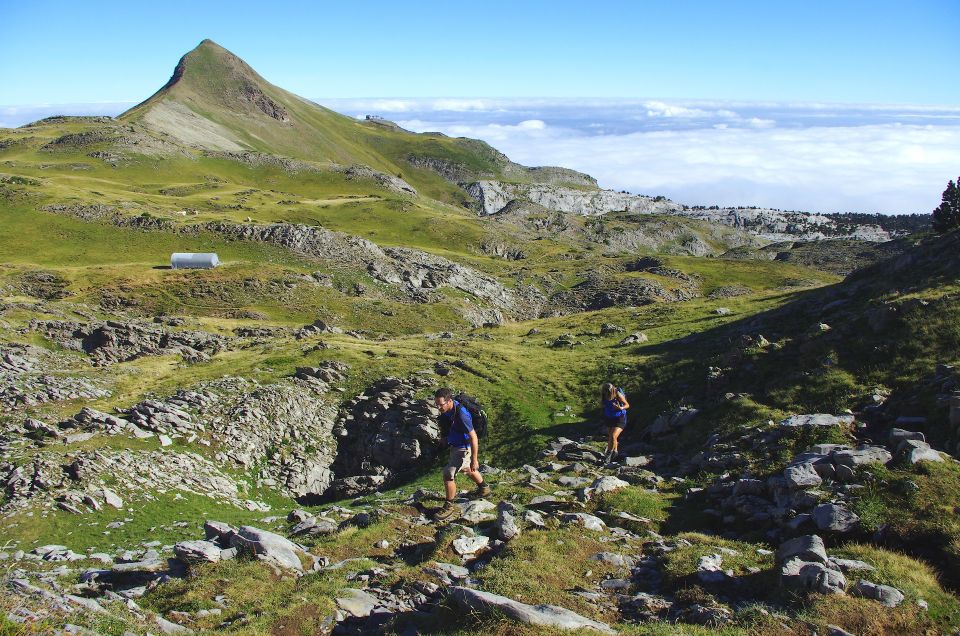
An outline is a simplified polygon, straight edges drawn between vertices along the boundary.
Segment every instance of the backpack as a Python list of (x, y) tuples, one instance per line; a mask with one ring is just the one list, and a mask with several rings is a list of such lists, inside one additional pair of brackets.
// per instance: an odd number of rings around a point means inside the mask
[[(478, 439), (482, 439), (486, 437), (488, 425), (488, 418), (486, 412), (475, 398), (467, 394), (461, 393), (454, 396), (454, 400), (467, 409), (471, 416), (473, 428), (477, 435)], [(455, 409), (454, 414), (454, 418), (459, 418), (459, 409)], [(444, 431), (445, 438), (447, 431)], [(451, 425), (453, 421), (451, 418)]]

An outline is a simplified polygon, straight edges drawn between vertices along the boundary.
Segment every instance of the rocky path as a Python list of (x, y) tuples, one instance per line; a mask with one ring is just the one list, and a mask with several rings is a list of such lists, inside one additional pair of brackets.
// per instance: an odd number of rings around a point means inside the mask
[[(298, 577), (346, 573), (326, 625), (333, 634), (364, 634), (396, 629), (429, 629), (459, 612), (492, 613), (523, 623), (614, 634), (612, 623), (667, 621), (718, 627), (733, 624), (735, 608), (749, 599), (751, 577), (766, 576), (786, 592), (861, 596), (892, 608), (906, 601), (902, 590), (870, 580), (875, 564), (831, 555), (827, 545), (856, 528), (857, 519), (844, 503), (856, 492), (857, 465), (890, 462), (896, 455), (907, 461), (946, 461), (915, 433), (895, 428), (889, 433), (889, 445), (848, 447), (816, 445), (797, 456), (780, 475), (765, 480), (721, 477), (708, 491), (687, 493), (687, 497), (708, 497), (725, 516), (772, 525), (770, 549), (754, 544), (701, 535), (660, 535), (655, 521), (606, 504), (611, 495), (632, 487), (655, 497), (669, 491), (678, 481), (675, 462), (658, 453), (637, 454), (637, 446), (614, 463), (604, 464), (594, 441), (558, 438), (542, 450), (540, 462), (509, 471), (483, 467), (496, 489), (492, 499), (459, 498), (460, 517), (440, 527), (431, 520), (439, 505), (439, 495), (425, 490), (377, 498), (372, 505), (334, 506), (314, 511), (294, 509), (284, 518), (264, 517), (271, 530), (253, 526), (236, 527), (212, 519), (204, 522), (204, 537), (169, 545), (148, 544), (111, 554), (84, 554), (63, 546), (45, 546), (2, 556), (12, 562), (5, 585), (21, 601), (11, 617), (91, 611), (150, 622), (167, 633), (196, 629), (211, 622), (211, 610), (153, 615), (138, 604), (138, 599), (170, 579), (203, 572), (203, 565), (253, 557), (278, 574)], [(581, 608), (580, 613), (560, 605), (527, 603), (482, 589), (489, 573), (510, 560), (510, 546), (531, 533), (563, 532), (605, 546), (589, 556), (597, 572), (589, 586), (569, 590), (569, 605)], [(335, 547), (341, 534), (388, 526), (392, 532), (344, 561), (327, 557), (320, 546)], [(693, 550), (698, 555), (692, 575), (706, 593), (700, 598), (681, 593), (670, 579), (674, 555)], [(778, 424), (781, 428), (852, 426), (851, 418), (812, 414), (790, 418)], [(230, 625), (230, 598), (219, 602), (222, 628)], [(828, 486), (831, 494), (823, 504), (814, 490)], [(113, 493), (102, 491), (102, 497), (109, 506)], [(910, 600), (924, 610), (925, 599)], [(657, 475), (657, 466), (675, 468)], [(374, 566), (351, 567), (351, 563), (370, 563)]]

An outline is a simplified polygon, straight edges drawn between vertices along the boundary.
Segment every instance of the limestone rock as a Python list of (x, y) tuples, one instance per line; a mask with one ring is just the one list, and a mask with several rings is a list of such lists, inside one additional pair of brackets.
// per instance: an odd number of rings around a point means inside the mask
[(792, 558), (785, 562), (781, 569), (781, 584), (789, 589), (814, 591), (824, 594), (845, 594), (846, 580), (840, 571), (828, 568), (824, 563), (816, 562), (807, 562), (797, 558)]
[(598, 517), (585, 513), (565, 513), (560, 516), (560, 521), (565, 524), (575, 524), (580, 525), (587, 529), (597, 531), (602, 531), (606, 529), (606, 524)]
[(806, 535), (791, 539), (781, 544), (777, 551), (776, 555), (778, 562), (784, 562), (794, 558), (798, 558), (804, 561), (810, 561), (822, 563), (826, 563), (828, 558), (823, 541), (818, 535)]
[(274, 533), (250, 526), (242, 526), (231, 539), (231, 545), (241, 551), (250, 553), (265, 561), (283, 568), (303, 572), (303, 567), (297, 554), (303, 551), (298, 546), (287, 539)]
[(826, 503), (818, 505), (813, 511), (812, 516), (814, 521), (820, 530), (827, 530), (840, 533), (844, 533), (852, 531), (856, 526), (859, 521), (859, 517), (843, 505), (831, 503)]
[(447, 590), (453, 602), (465, 609), (483, 612), (494, 612), (524, 624), (537, 625), (573, 630), (592, 630), (605, 634), (617, 633), (607, 625), (582, 616), (564, 608), (550, 605), (528, 605), (499, 595), (458, 586), (454, 586)]
[(470, 523), (478, 523), (494, 519), (494, 516), (489, 512), (496, 508), (496, 505), (484, 499), (479, 499), (459, 504), (461, 510), (461, 519)]
[(463, 557), (470, 557), (482, 551), (486, 550), (489, 545), (490, 541), (488, 537), (482, 535), (474, 536), (469, 536), (463, 535), (453, 541), (453, 548), (456, 553)]
[(854, 422), (854, 416), (836, 416), (828, 414), (805, 414), (791, 416), (781, 421), (779, 426), (788, 427), (802, 427), (806, 428), (848, 426)]
[(901, 604), (905, 597), (901, 591), (891, 586), (877, 584), (861, 579), (855, 584), (851, 590), (851, 594), (853, 595), (876, 600), (888, 607), (895, 607)]
[(618, 490), (624, 488), (629, 487), (630, 483), (613, 476), (603, 476), (595, 480), (591, 486), (593, 494), (600, 495)]
[(516, 509), (511, 505), (503, 502), (497, 507), (498, 511), (497, 518), (494, 528), (497, 536), (504, 541), (509, 541), (518, 536), (521, 532), (520, 526), (515, 516)]
[(219, 561), (221, 557), (221, 548), (212, 542), (201, 540), (190, 540), (177, 543), (174, 547), (174, 553), (176, 557), (185, 562), (191, 564), (195, 564), (208, 562), (211, 563)]
[(290, 536), (316, 536), (332, 534), (339, 530), (339, 524), (334, 520), (321, 516), (317, 517), (310, 517), (292, 527), (290, 531)]
[(348, 588), (343, 591), (335, 600), (337, 606), (351, 616), (363, 618), (369, 616), (377, 604), (377, 599), (363, 590)]
[(833, 452), (833, 458), (834, 462), (839, 465), (845, 465), (851, 467), (873, 463), (888, 464), (892, 459), (892, 454), (883, 447), (863, 445), (851, 450), (844, 450)]
[(816, 470), (812, 462), (803, 462), (790, 465), (784, 469), (783, 475), (788, 485), (792, 488), (801, 488), (814, 487), (818, 486), (822, 483), (822, 479)]

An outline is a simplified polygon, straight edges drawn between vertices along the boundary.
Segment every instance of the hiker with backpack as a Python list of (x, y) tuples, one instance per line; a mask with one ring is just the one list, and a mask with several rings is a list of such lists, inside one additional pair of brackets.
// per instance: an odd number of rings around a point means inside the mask
[[(479, 439), (486, 431), (486, 416), (473, 399), (462, 395), (455, 399), (452, 391), (448, 388), (440, 388), (435, 392), (434, 401), (440, 412), (440, 420), (441, 430), (447, 431), (446, 440), (450, 450), (449, 460), (443, 472), (445, 491), (445, 504), (435, 517), (439, 521), (450, 520), (459, 510), (454, 503), (457, 491), (455, 479), (457, 473), (462, 471), (476, 484), (475, 497), (487, 497), (491, 491), (479, 470)], [(473, 426), (476, 419), (477, 427)]]
[(627, 410), (631, 407), (622, 390), (611, 383), (604, 383), (601, 387), (601, 400), (603, 408), (604, 420), (607, 430), (607, 446), (604, 458), (607, 464), (618, 456), (618, 440), (620, 435), (627, 426)]

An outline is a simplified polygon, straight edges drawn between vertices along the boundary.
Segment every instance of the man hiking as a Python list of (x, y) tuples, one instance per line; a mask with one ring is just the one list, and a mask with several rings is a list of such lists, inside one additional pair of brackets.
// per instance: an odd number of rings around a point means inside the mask
[(450, 448), (449, 460), (443, 472), (445, 491), (445, 505), (435, 516), (436, 521), (445, 521), (454, 517), (459, 510), (454, 503), (457, 491), (455, 478), (457, 473), (462, 471), (476, 483), (477, 487), (474, 492), (477, 497), (487, 497), (491, 491), (479, 470), (478, 450), (479, 446), (478, 437), (473, 425), (473, 419), (468, 409), (455, 400), (452, 391), (448, 388), (440, 388), (435, 393), (434, 401), (441, 413), (439, 418), (442, 430), (448, 430), (447, 443)]

